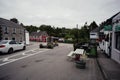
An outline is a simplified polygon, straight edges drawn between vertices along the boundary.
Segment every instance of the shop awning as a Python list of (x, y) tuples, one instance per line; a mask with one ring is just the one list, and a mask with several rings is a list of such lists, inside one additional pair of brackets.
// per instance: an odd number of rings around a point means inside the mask
[(120, 25), (116, 25), (118, 26), (115, 26), (115, 31), (120, 31)]
[(104, 26), (104, 31), (112, 31), (112, 26), (110, 25), (106, 26)]

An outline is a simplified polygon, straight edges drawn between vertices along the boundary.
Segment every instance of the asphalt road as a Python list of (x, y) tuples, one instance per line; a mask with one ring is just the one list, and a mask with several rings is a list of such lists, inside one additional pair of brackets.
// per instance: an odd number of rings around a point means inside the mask
[[(0, 65), (1, 64), (4, 64), (0, 66), (0, 80), (103, 80), (103, 78), (97, 64), (96, 59), (92, 58), (88, 58), (87, 62), (86, 63), (86, 69), (80, 69), (76, 68), (75, 63), (72, 61), (67, 60), (67, 55), (70, 51), (74, 50), (73, 49), (71, 44), (59, 44), (59, 46), (54, 48), (55, 49), (39, 49), (36, 43), (35, 45), (31, 45), (31, 47), (29, 46), (27, 52), (24, 51), (15, 53), (16, 54), (2, 56), (3, 61), (5, 61), (2, 63), (1, 61)], [(18, 56), (13, 56), (16, 55)], [(20, 55), (17, 55), (18, 54)]]

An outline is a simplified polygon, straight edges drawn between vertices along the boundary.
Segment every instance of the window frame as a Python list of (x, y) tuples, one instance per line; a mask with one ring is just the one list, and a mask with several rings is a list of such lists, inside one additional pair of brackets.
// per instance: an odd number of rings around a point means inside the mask
[(13, 34), (16, 34), (16, 28), (13, 28)]
[(8, 27), (5, 27), (4, 29), (4, 33), (7, 34), (8, 34)]

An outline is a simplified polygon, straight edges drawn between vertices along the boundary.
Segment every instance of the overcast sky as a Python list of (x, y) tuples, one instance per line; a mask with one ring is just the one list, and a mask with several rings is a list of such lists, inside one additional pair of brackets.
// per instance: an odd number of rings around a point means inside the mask
[(17, 18), (19, 21), (25, 25), (32, 25), (39, 26), (42, 24), (51, 25), (57, 27), (61, 27), (72, 28), (76, 27), (76, 24), (79, 24), (79, 27), (82, 26), (86, 21), (89, 25), (92, 21), (96, 21), (97, 24), (99, 24), (103, 21), (104, 21), (109, 18), (115, 14), (120, 11), (120, 0), (0, 0), (0, 17), (7, 19), (13, 18)]

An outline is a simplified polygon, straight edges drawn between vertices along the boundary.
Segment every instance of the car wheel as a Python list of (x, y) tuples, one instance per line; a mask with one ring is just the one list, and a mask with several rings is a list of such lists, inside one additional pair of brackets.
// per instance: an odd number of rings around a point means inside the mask
[(11, 47), (8, 51), (9, 54), (13, 53), (13, 49)]
[(41, 44), (40, 43), (39, 48), (43, 48), (43, 45)]
[(24, 50), (27, 48), (24, 46), (23, 49)]

